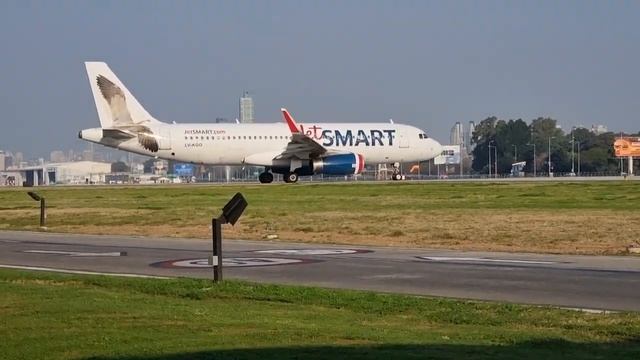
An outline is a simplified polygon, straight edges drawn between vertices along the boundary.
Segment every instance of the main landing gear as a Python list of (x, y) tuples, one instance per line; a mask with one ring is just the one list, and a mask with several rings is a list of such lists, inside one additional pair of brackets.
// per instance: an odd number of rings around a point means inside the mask
[[(259, 182), (264, 184), (267, 183), (272, 183), (274, 179), (274, 175), (268, 170), (265, 171), (259, 174), (258, 178)], [(290, 173), (283, 175), (283, 179), (285, 183), (295, 183), (298, 181), (299, 177), (297, 173), (293, 172), (288, 172)]]
[(262, 183), (269, 183), (273, 182), (274, 177), (272, 173), (268, 171), (264, 171), (266, 172), (260, 173), (258, 178), (261, 184)]

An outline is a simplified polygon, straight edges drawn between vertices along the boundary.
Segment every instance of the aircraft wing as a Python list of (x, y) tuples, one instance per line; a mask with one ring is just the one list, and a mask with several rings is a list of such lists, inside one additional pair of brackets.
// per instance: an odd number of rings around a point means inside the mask
[(299, 132), (297, 133), (292, 133), (291, 141), (287, 145), (285, 149), (276, 159), (286, 159), (296, 157), (302, 159), (314, 158), (327, 153), (327, 149), (309, 137)]
[(286, 108), (281, 109), (284, 118), (291, 132), (291, 140), (283, 152), (275, 158), (280, 159), (296, 158), (303, 159), (315, 158), (325, 154), (330, 151), (329, 150), (301, 132), (297, 124)]
[(253, 154), (246, 157), (243, 162), (249, 164), (263, 166), (270, 166), (273, 160), (288, 159), (298, 159), (303, 160), (314, 159), (329, 154), (339, 154), (344, 152), (326, 148), (307, 135), (303, 134), (293, 118), (286, 109), (282, 108), (283, 116), (291, 132), (291, 139), (284, 149), (280, 151), (272, 151)]

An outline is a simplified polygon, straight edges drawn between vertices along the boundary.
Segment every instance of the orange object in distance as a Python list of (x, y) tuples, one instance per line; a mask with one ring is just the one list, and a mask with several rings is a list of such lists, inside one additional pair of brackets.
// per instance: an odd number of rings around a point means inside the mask
[(626, 157), (631, 156), (636, 157), (640, 157), (640, 138), (618, 138), (614, 143), (615, 157)]

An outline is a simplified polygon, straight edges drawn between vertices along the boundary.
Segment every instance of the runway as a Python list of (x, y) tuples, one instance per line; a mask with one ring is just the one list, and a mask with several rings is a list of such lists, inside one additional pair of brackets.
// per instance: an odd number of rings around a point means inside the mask
[[(224, 279), (240, 279), (261, 282), (369, 290), (424, 295), (533, 304), (545, 304), (572, 308), (640, 311), (640, 256), (578, 256), (446, 251), (442, 250), (326, 245), (258, 241), (224, 240)], [(206, 264), (211, 252), (211, 240), (85, 235), (0, 231), (0, 266), (22, 267), (147, 276), (212, 278), (212, 268)]]

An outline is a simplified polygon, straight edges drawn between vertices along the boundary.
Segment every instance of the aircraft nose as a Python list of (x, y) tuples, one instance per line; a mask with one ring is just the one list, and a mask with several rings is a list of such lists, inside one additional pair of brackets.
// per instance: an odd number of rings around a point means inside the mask
[(427, 152), (430, 154), (429, 159), (434, 158), (442, 153), (443, 148), (441, 144), (437, 141), (433, 139), (429, 138), (427, 144)]

